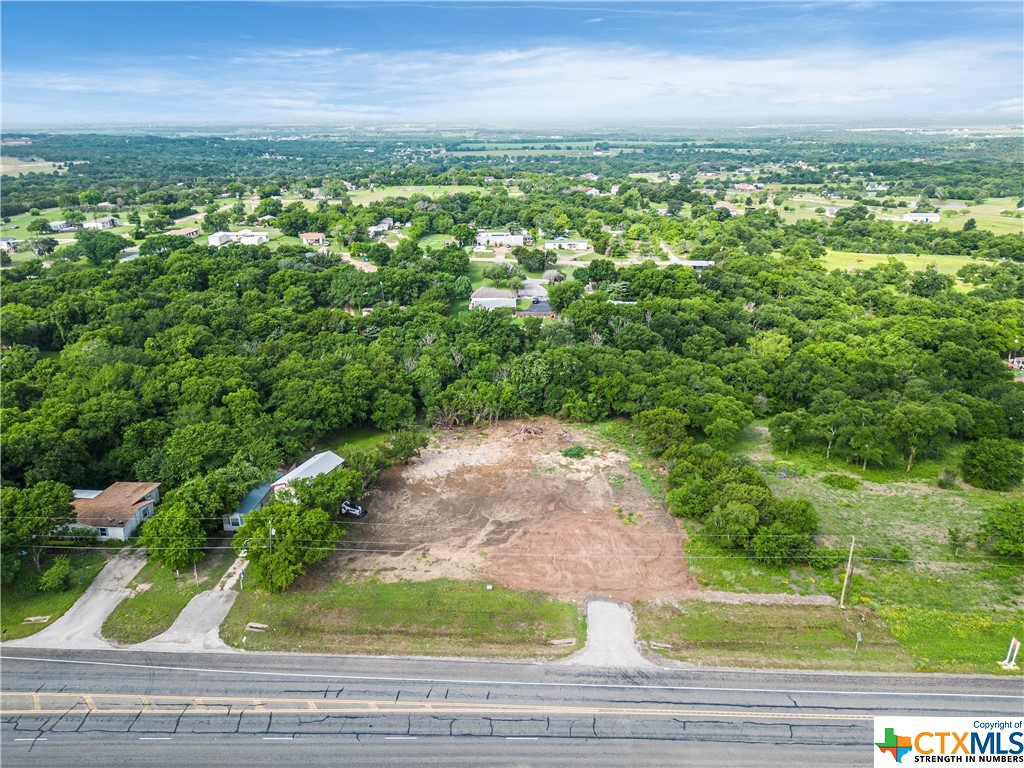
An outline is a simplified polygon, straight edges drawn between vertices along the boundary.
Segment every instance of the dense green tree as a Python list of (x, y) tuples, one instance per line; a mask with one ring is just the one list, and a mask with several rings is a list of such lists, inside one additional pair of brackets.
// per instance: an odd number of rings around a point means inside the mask
[(206, 544), (206, 533), (201, 522), (184, 503), (166, 503), (161, 505), (154, 515), (143, 524), (140, 540), (140, 544), (146, 548), (148, 557), (177, 572), (186, 567), (198, 563), (203, 557)]
[(319, 508), (308, 509), (289, 500), (274, 500), (247, 515), (245, 524), (234, 535), (233, 545), (240, 554), (245, 550), (248, 560), (246, 584), (273, 592), (283, 591), (299, 576), (305, 573), (305, 566), (323, 561), (335, 550), (336, 544), (343, 534), (342, 529), (330, 519), (329, 513)]
[(972, 485), (993, 490), (1005, 491), (1021, 483), (1024, 478), (1024, 446), (1018, 441), (1003, 438), (999, 439), (981, 439), (974, 443), (966, 445), (962, 459), (961, 470), (965, 480)]
[(996, 553), (1004, 556), (1024, 559), (1024, 502), (1017, 501), (1002, 505), (987, 511), (978, 534), (979, 541), (983, 544), (989, 544)]
[(37, 571), (41, 570), (41, 557), (47, 543), (61, 528), (72, 524), (75, 520), (72, 491), (67, 485), (50, 480), (44, 480), (25, 489), (6, 484), (0, 490), (0, 539), (3, 557), (17, 563), (17, 551), (23, 549), (28, 552)]

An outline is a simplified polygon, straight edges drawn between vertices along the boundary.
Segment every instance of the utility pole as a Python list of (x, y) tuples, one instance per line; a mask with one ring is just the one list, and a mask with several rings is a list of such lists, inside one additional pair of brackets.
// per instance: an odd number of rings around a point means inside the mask
[(273, 550), (273, 537), (274, 533), (273, 522), (270, 518), (268, 522), (269, 526), (269, 550), (268, 554), (272, 556)]
[(845, 607), (845, 600), (848, 583), (851, 577), (852, 563), (855, 541), (855, 535), (851, 539), (851, 543), (848, 561), (841, 594), (840, 607), (841, 609)]

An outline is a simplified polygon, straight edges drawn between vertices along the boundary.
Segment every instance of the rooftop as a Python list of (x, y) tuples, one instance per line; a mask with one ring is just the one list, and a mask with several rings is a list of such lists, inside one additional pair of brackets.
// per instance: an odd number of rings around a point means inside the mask
[(273, 483), (274, 487), (284, 486), (298, 479), (317, 477), (332, 471), (344, 463), (344, 459), (331, 451), (327, 451), (315, 455)]
[(149, 501), (144, 498), (159, 487), (160, 483), (116, 482), (95, 496), (75, 499), (73, 503), (78, 523), (95, 528), (112, 526), (121, 527), (133, 516), (138, 508)]
[(471, 294), (471, 298), (476, 299), (503, 298), (516, 298), (516, 292), (509, 290), (486, 287), (482, 287), (477, 289)]

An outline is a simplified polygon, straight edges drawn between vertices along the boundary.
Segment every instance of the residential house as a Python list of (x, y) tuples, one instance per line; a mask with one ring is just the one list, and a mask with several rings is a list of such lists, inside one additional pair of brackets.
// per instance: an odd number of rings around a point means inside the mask
[(239, 243), (243, 245), (260, 245), (269, 242), (269, 233), (262, 231), (257, 231), (246, 229), (235, 232), (217, 232), (208, 236), (208, 245), (215, 247), (220, 247), (229, 243)]
[(726, 201), (719, 201), (714, 204), (713, 208), (725, 208), (729, 212), (731, 216), (743, 215), (744, 211), (733, 204)]
[(233, 512), (222, 517), (223, 529), (229, 531), (236, 531), (244, 525), (246, 516), (251, 512), (262, 508), (271, 496), (273, 483), (281, 478), (281, 473), (275, 472), (266, 482), (255, 487), (248, 492)]
[(562, 237), (558, 237), (544, 243), (539, 246), (542, 250), (558, 250), (585, 251), (590, 247), (588, 242), (584, 240), (575, 240)]
[(65, 220), (61, 220), (57, 221), (49, 222), (49, 227), (52, 232), (58, 232), (62, 231), (71, 227), (70, 223)]
[(332, 472), (344, 463), (344, 459), (329, 450), (315, 455), (276, 480), (271, 485), (271, 493), (276, 494), (284, 490), (290, 490), (293, 482), (300, 479), (311, 479)]
[(866, 192), (888, 192), (889, 186), (884, 184), (870, 183), (865, 186)]
[(220, 247), (234, 241), (232, 233), (228, 232), (219, 231), (208, 236), (208, 245), (212, 247)]
[(517, 304), (517, 297), (515, 291), (485, 287), (477, 288), (471, 295), (469, 309), (475, 309), (480, 308), (490, 310), (501, 308), (510, 308), (514, 310)]
[(484, 246), (504, 246), (508, 247), (523, 246), (526, 242), (527, 236), (522, 234), (513, 234), (506, 232), (482, 232), (477, 235), (476, 240), (477, 245)]
[(299, 238), (302, 240), (303, 244), (308, 246), (319, 245), (326, 245), (326, 239), (324, 233), (314, 232), (299, 233)]
[(182, 236), (192, 238), (198, 237), (200, 233), (200, 228), (193, 226), (189, 226), (165, 232), (167, 235), (178, 236)]
[(103, 490), (76, 490), (73, 504), (76, 515), (75, 527), (93, 530), (98, 540), (127, 540), (144, 521), (152, 517), (154, 508), (159, 501), (159, 483), (117, 482)]
[(113, 216), (104, 216), (85, 222), (83, 225), (86, 229), (101, 230), (111, 229), (120, 225), (120, 220)]
[(8, 253), (15, 251), (19, 241), (13, 238), (8, 238), (0, 238), (0, 251)]
[(938, 223), (941, 217), (939, 212), (929, 213), (910, 212), (903, 215), (903, 220), (906, 221), (916, 223)]

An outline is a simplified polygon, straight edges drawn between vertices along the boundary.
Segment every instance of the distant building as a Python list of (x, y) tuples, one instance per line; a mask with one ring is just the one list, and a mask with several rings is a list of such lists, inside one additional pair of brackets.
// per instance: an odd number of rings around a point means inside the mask
[(59, 232), (69, 228), (71, 226), (69, 222), (65, 220), (60, 220), (58, 221), (54, 221), (49, 223), (49, 227), (51, 231), (55, 232)]
[(86, 222), (82, 225), (87, 229), (102, 230), (110, 229), (119, 226), (120, 224), (119, 220), (113, 216), (104, 216)]
[(554, 239), (544, 243), (539, 246), (542, 250), (559, 250), (582, 251), (586, 250), (590, 247), (588, 242), (584, 240), (574, 240), (566, 238), (554, 238)]
[(11, 253), (16, 249), (19, 241), (13, 238), (8, 238), (0, 238), (0, 251)]
[(200, 229), (197, 227), (184, 227), (182, 228), (176, 229), (166, 232), (167, 235), (194, 238), (198, 237), (200, 233)]
[(935, 223), (939, 222), (941, 218), (940, 213), (936, 212), (932, 213), (922, 213), (912, 212), (903, 215), (903, 220), (906, 221), (916, 223)]
[(270, 490), (275, 494), (286, 489), (290, 490), (292, 483), (300, 479), (311, 479), (333, 471), (344, 463), (344, 459), (329, 450), (315, 455), (273, 482)]
[(868, 183), (865, 188), (867, 192), (886, 192), (890, 189), (888, 185), (873, 183)]
[(515, 310), (517, 303), (517, 297), (515, 291), (485, 287), (481, 287), (472, 292), (470, 299), (470, 309), (480, 308), (490, 310), (501, 308), (510, 308)]
[(152, 517), (154, 507), (159, 501), (159, 483), (116, 482), (104, 490), (76, 490), (73, 504), (76, 515), (75, 527), (93, 530), (98, 540), (127, 540), (144, 521)]
[(315, 245), (326, 245), (326, 239), (324, 233), (312, 232), (298, 234), (304, 245), (310, 246)]
[(513, 234), (506, 232), (482, 232), (477, 235), (476, 240), (477, 245), (486, 246), (502, 246), (511, 247), (522, 246), (526, 244), (527, 236), (522, 234)]
[(239, 243), (245, 245), (260, 245), (269, 242), (269, 233), (262, 231), (255, 231), (246, 229), (235, 232), (216, 232), (208, 236), (208, 244), (213, 247), (219, 247), (231, 243)]

